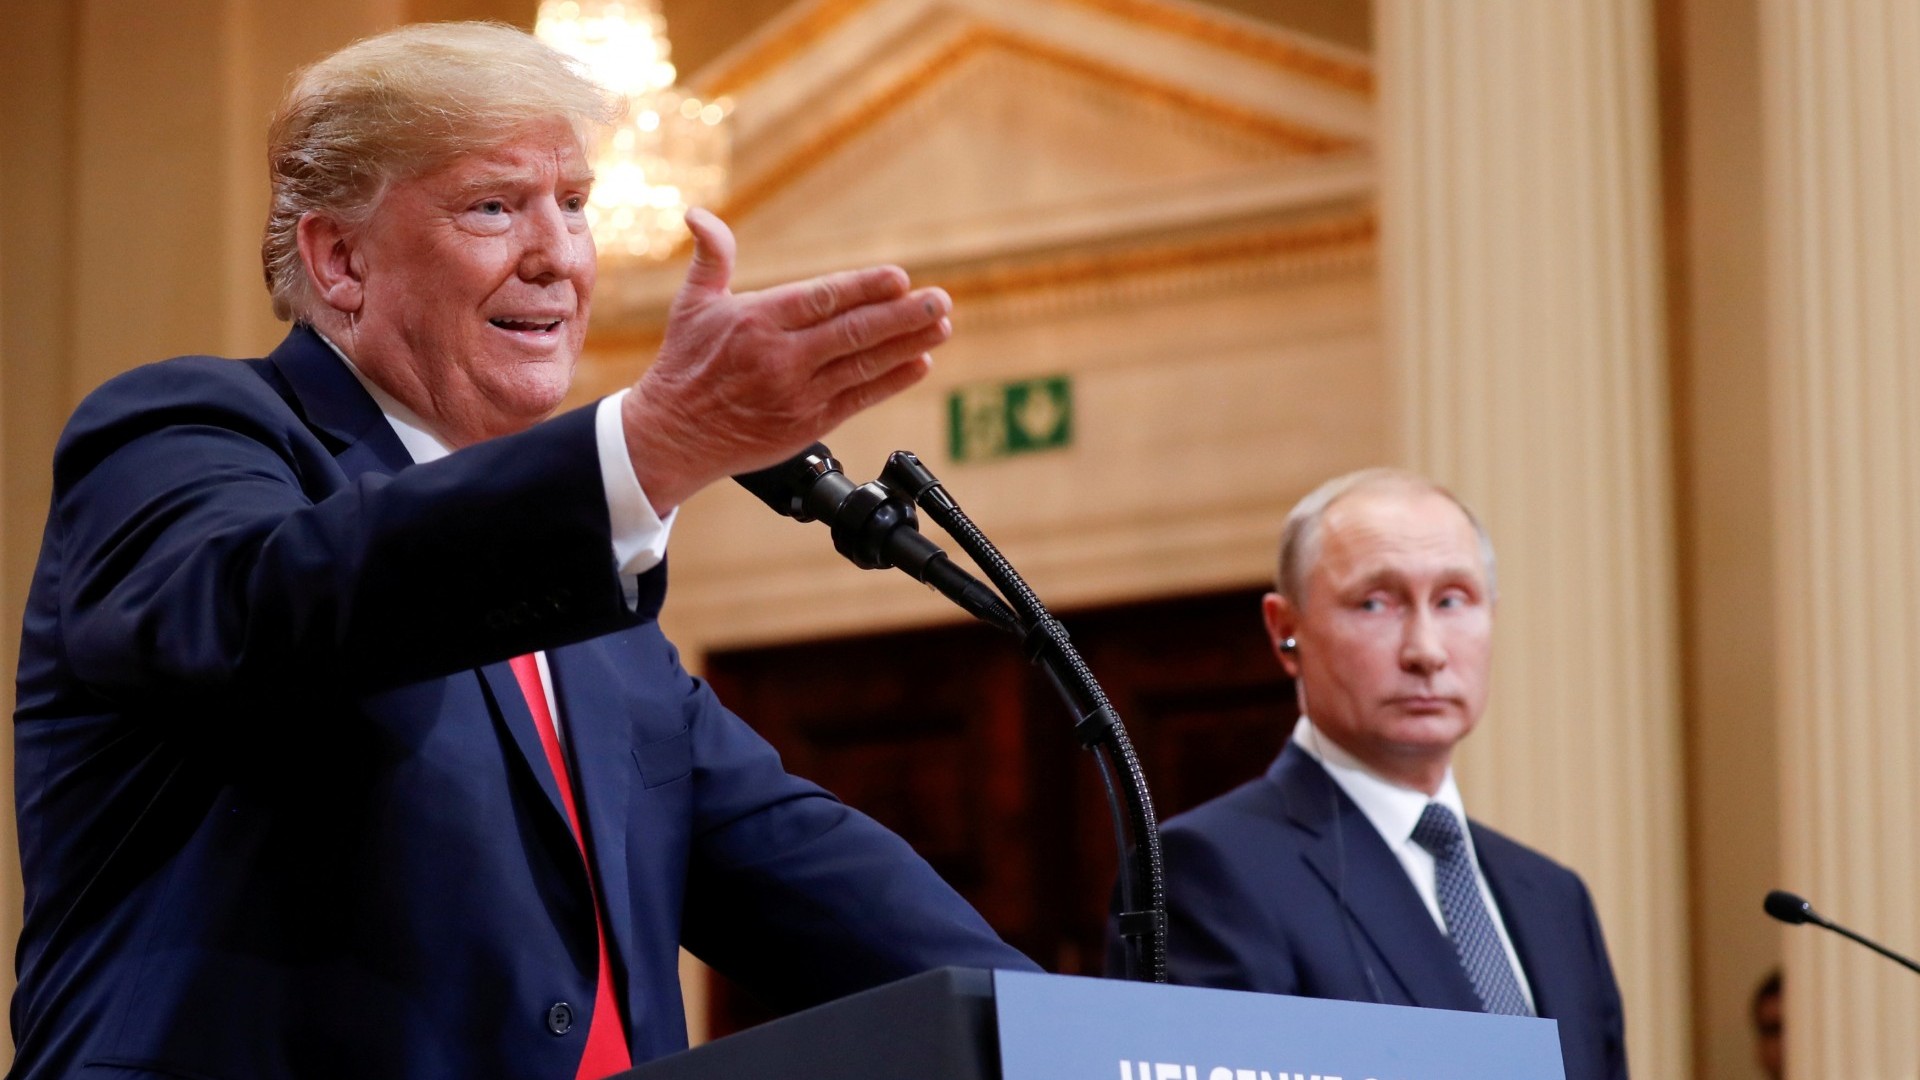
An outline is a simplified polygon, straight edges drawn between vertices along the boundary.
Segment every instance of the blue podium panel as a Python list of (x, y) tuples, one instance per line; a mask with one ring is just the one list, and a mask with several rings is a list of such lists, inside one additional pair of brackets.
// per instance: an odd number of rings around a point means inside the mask
[(1564, 1080), (1556, 1022), (1550, 1020), (1012, 972), (993, 973), (1002, 1080)]

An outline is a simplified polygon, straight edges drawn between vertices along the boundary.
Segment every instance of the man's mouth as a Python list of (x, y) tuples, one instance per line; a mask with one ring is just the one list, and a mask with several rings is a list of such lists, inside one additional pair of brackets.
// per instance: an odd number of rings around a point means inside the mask
[(509, 318), (497, 317), (488, 320), (493, 326), (513, 332), (530, 333), (547, 333), (558, 329), (564, 320), (558, 319)]

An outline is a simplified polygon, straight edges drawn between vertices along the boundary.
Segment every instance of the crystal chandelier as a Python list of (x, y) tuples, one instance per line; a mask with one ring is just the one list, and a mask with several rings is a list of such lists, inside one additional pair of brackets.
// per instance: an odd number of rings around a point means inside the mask
[(724, 98), (705, 103), (672, 85), (677, 73), (669, 58), (670, 46), (656, 0), (541, 0), (535, 32), (540, 39), (582, 62), (589, 76), (627, 99), (627, 112), (618, 124), (602, 135), (592, 154), (596, 179), (587, 212), (595, 240), (603, 253), (658, 260), (667, 257), (687, 235), (683, 217), (689, 206), (710, 205), (723, 193), (730, 146), (726, 120), (732, 104)]

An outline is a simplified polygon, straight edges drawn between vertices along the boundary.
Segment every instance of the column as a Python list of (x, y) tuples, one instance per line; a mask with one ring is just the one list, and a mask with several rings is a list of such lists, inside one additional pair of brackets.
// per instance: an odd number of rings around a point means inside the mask
[[(1770, 370), (1775, 425), (1774, 496), (1779, 526), (1774, 586), (1782, 626), (1776, 660), (1782, 727), (1783, 883), (1807, 896), (1821, 912), (1904, 953), (1920, 952), (1920, 602), (1920, 7), (1906, 2), (1762, 0), (1761, 7)], [(1787, 932), (1788, 1069), (1797, 1076), (1907, 1076), (1920, 1074), (1920, 980), (1875, 955), (1817, 930)]]
[(1461, 752), (1461, 783), (1471, 812), (1579, 870), (1595, 895), (1625, 999), (1632, 1069), (1641, 1076), (1690, 1074), (1686, 875), (1673, 526), (1652, 9), (1644, 0), (1562, 0), (1549, 4), (1485, 0), (1380, 0), (1376, 7), (1381, 120), (1383, 291), (1403, 461), (1447, 484), (1483, 512), (1500, 554), (1494, 695), (1486, 721)]

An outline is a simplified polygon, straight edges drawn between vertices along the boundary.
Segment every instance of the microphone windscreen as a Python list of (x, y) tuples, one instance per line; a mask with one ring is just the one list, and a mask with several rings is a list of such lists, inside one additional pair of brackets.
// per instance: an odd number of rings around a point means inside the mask
[(1777, 889), (1769, 892), (1764, 900), (1764, 908), (1767, 914), (1781, 922), (1795, 925), (1808, 922), (1814, 917), (1810, 903), (1804, 899), (1792, 893)]

